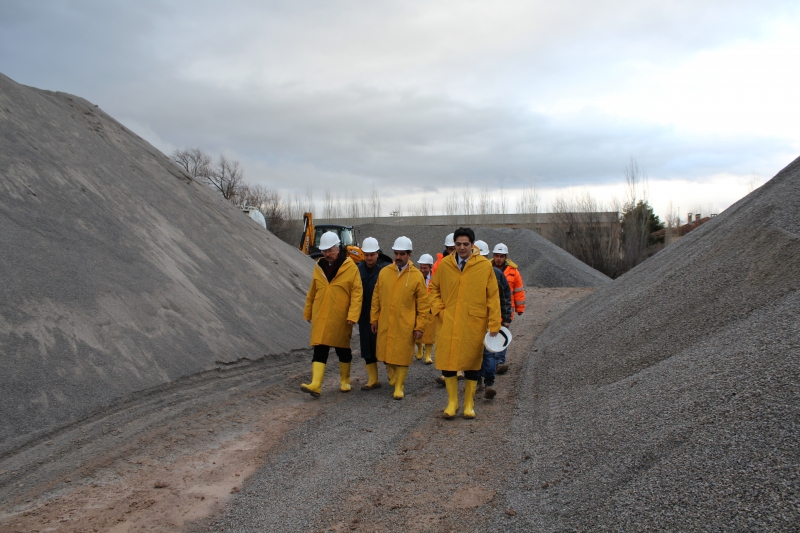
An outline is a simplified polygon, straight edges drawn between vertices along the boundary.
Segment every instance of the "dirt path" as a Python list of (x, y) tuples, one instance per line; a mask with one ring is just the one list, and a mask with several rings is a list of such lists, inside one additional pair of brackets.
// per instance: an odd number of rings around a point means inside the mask
[[(592, 289), (541, 289), (528, 291), (534, 309), (512, 325), (515, 339), (509, 354), (511, 372), (498, 378), (498, 398), (476, 402), (477, 420), (442, 420), (439, 415), (446, 399), (443, 389), (433, 382), (434, 367), (416, 364), (410, 369), (406, 401), (394, 402), (387, 387), (368, 393), (337, 394), (336, 364), (329, 365), (322, 398), (316, 402), (298, 391), (299, 383), (307, 378), (310, 356), (306, 351), (271, 357), (258, 363), (203, 374), (145, 394), (0, 459), (0, 531), (66, 531), (209, 530), (428, 531), (478, 531), (501, 515), (513, 524), (515, 511), (507, 506), (503, 494), (508, 480), (521, 478), (528, 460), (506, 438), (518, 391), (518, 380), (529, 346), (551, 319), (588, 294)], [(353, 360), (355, 390), (366, 377), (360, 359)]]

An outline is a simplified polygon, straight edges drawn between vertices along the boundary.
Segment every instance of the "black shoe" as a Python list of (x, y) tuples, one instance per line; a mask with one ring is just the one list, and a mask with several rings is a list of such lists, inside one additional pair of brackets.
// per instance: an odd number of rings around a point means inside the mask
[(496, 370), (496, 374), (499, 375), (505, 374), (508, 370), (510, 365), (506, 364), (501, 364), (497, 366)]
[(496, 391), (491, 387), (493, 386), (487, 386), (485, 390), (484, 397), (485, 399), (489, 399), (489, 400), (493, 399), (496, 395)]
[(441, 376), (436, 377), (435, 380), (439, 385), (445, 386), (445, 379), (444, 377), (440, 375)]

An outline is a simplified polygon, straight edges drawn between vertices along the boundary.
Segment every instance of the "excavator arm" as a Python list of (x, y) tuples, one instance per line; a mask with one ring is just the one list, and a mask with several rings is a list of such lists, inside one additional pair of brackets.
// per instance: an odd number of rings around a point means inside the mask
[(309, 255), (311, 254), (311, 248), (314, 243), (314, 226), (312, 213), (307, 212), (303, 214), (304, 227), (301, 242), (299, 248), (304, 254)]

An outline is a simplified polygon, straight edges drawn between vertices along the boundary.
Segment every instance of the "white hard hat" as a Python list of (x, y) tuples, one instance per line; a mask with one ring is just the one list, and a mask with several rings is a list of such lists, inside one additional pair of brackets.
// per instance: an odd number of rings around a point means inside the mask
[(481, 240), (475, 240), (474, 245), (478, 247), (480, 252), (480, 255), (484, 256), (488, 256), (489, 252), (488, 244), (485, 241)]
[(445, 244), (444, 242), (445, 247), (453, 247), (455, 246), (454, 237), (454, 233), (450, 233), (445, 239)]
[(503, 243), (499, 243), (494, 247), (493, 254), (501, 254), (508, 255), (508, 247), (504, 244)]
[(496, 353), (505, 350), (509, 345), (512, 339), (511, 332), (503, 325), (497, 335), (493, 337), (487, 332), (484, 338), (484, 345), (489, 352)]
[(392, 247), (393, 250), (400, 251), (413, 250), (411, 240), (405, 236), (401, 236), (396, 239)]
[(327, 250), (331, 248), (340, 244), (340, 240), (337, 234), (330, 231), (326, 232), (321, 236), (319, 248), (322, 251)]
[(372, 237), (368, 237), (363, 240), (362, 246), (362, 251), (366, 253), (371, 253), (379, 251), (379, 245), (378, 240)]
[(432, 256), (429, 254), (424, 254), (422, 255), (421, 255), (418, 261), (418, 264), (424, 264), (433, 265), (434, 262)]

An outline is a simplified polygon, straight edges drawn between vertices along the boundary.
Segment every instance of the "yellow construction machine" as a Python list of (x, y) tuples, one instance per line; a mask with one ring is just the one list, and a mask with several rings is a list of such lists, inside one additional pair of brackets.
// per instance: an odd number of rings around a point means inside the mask
[(329, 224), (314, 225), (312, 213), (304, 213), (303, 218), (303, 232), (299, 249), (304, 253), (316, 259), (322, 256), (322, 254), (318, 247), (322, 234), (329, 231), (336, 233), (341, 242), (340, 246), (342, 251), (356, 263), (360, 262), (364, 259), (364, 255), (359, 245), (352, 226)]

